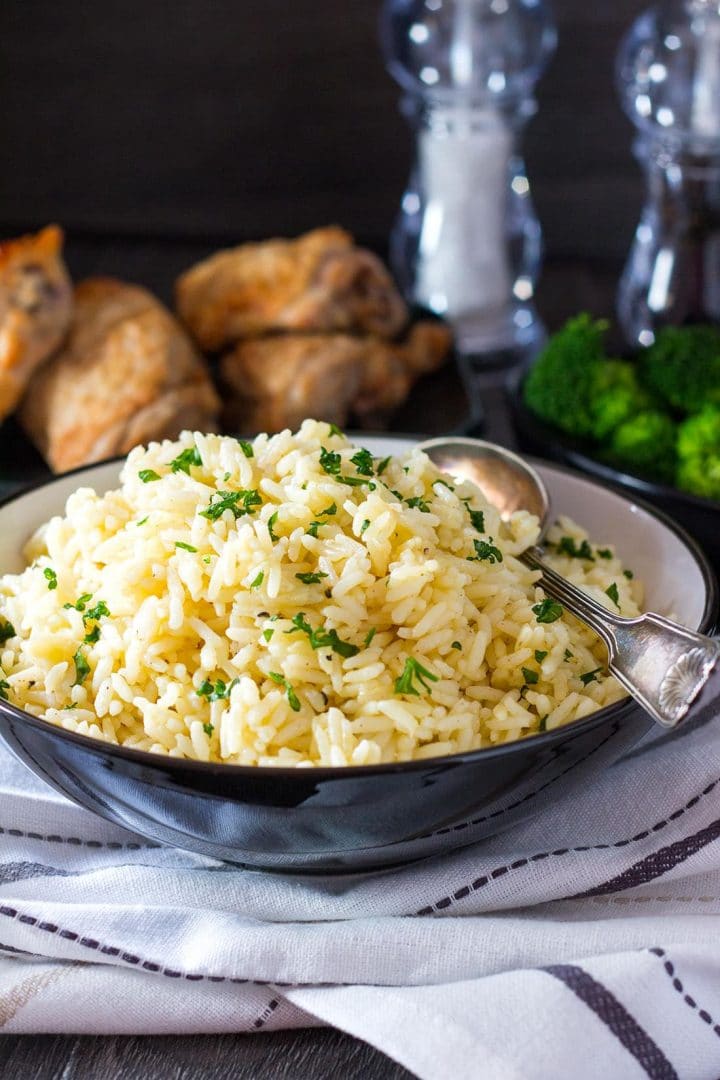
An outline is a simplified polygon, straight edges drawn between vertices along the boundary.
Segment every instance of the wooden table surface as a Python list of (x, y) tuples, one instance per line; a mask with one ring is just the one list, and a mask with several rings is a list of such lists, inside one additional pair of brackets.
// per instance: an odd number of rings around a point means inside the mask
[[(0, 1075), (8, 1080), (177, 1080), (278, 1080), (286, 1078), (313, 1080), (337, 1075), (346, 1079), (400, 1080), (413, 1075), (371, 1046), (333, 1029), (309, 1029), (299, 1031), (217, 1036), (103, 1036), (61, 1035), (3, 1036), (0, 1041), (3, 1063)], [(417, 386), (409, 402), (393, 418), (392, 431), (432, 434), (469, 427), (481, 410), (484, 416), (484, 436), (503, 443), (513, 439), (503, 404), (502, 373), (481, 373), (474, 384), (472, 408), (456, 368), (448, 368)], [(204, 245), (181, 243), (108, 242), (89, 238), (69, 244), (69, 261), (75, 280), (94, 274), (108, 274), (144, 284), (170, 303), (174, 276), (208, 251)], [(543, 317), (551, 330), (580, 309), (611, 316), (617, 266), (565, 263), (546, 267), (537, 300)]]

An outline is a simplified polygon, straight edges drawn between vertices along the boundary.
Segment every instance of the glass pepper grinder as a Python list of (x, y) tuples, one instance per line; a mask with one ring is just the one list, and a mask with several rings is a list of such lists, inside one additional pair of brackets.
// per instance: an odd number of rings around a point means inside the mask
[(617, 83), (623, 107), (639, 131), (633, 149), (646, 174), (646, 200), (618, 290), (618, 315), (625, 335), (630, 345), (651, 345), (661, 325), (720, 320), (720, 0), (667, 0), (639, 16), (622, 41), (617, 60)]
[(544, 334), (532, 300), (541, 257), (541, 235), (519, 146), (520, 131), (535, 109), (533, 88), (556, 44), (556, 32), (543, 0), (385, 0), (381, 18), (381, 39), (389, 71), (403, 89), (402, 108), (418, 134), (416, 159), (391, 238), (391, 263), (408, 299), (452, 322), (459, 352), (466, 355), (496, 353), (501, 350), (534, 351)]

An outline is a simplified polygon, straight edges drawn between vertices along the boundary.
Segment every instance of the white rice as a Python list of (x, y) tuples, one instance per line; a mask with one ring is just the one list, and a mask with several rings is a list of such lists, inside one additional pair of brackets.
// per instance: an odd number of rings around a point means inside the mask
[[(249, 447), (230, 437), (184, 433), (179, 440), (133, 450), (122, 470), (120, 489), (99, 496), (85, 487), (69, 497), (64, 517), (54, 517), (29, 541), (25, 572), (0, 578), (0, 690), (11, 702), (66, 729), (121, 745), (185, 758), (248, 765), (360, 765), (431, 757), (498, 744), (571, 722), (622, 697), (625, 692), (605, 670), (606, 652), (594, 634), (565, 613), (553, 622), (538, 621), (539, 577), (515, 557), (537, 538), (537, 519), (521, 511), (507, 525), (471, 486), (448, 484), (419, 450), (391, 461), (370, 460), (326, 424), (306, 420), (297, 434), (259, 435)], [(552, 554), (553, 565), (607, 607), (635, 616), (643, 599), (640, 584), (625, 574), (610, 544), (591, 545), (591, 558), (577, 557), (586, 533), (564, 517), (552, 528), (549, 539), (576, 554)], [(172, 462), (195, 449), (199, 463), (173, 470)], [(223, 499), (227, 509), (202, 515)]]

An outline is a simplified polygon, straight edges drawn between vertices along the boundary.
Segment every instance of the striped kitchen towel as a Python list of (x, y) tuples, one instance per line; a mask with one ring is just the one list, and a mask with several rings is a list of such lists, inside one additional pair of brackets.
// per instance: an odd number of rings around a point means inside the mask
[(270, 876), (148, 843), (90, 815), (51, 792), (3, 751), (0, 757), (0, 1031), (107, 1033), (235, 1032), (330, 1024), (370, 1042), (422, 1078), (600, 1080), (648, 1077), (708, 1080), (720, 1076), (720, 725), (714, 719), (652, 738), (581, 793), (484, 844), (383, 874), (326, 879)]

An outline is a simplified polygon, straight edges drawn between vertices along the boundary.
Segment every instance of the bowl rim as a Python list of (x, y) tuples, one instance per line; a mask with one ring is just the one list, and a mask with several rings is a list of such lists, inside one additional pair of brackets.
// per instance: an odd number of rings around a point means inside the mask
[(536, 432), (548, 442), (554, 443), (570, 463), (576, 467), (612, 484), (619, 484), (645, 495), (662, 496), (670, 500), (675, 499), (702, 512), (712, 511), (720, 512), (720, 500), (697, 495), (661, 481), (650, 479), (603, 462), (590, 453), (592, 444), (581, 437), (574, 437), (536, 414), (525, 402), (523, 396), (524, 384), (532, 364), (511, 373), (506, 380), (506, 395), (515, 421), (521, 420), (525, 426), (530, 423)]
[[(360, 765), (298, 767), (292, 766), (243, 765), (232, 763), (208, 762), (165, 755), (123, 746), (69, 730), (29, 713), (5, 699), (0, 698), (0, 712), (28, 724), (43, 734), (57, 737), (88, 752), (115, 757), (156, 770), (193, 772), (205, 777), (248, 778), (268, 777), (275, 780), (309, 780), (326, 781), (442, 769), (522, 752), (529, 745), (539, 749), (550, 746), (562, 738), (579, 736), (606, 722), (618, 721), (631, 710), (642, 708), (630, 697), (626, 697), (587, 716), (549, 731), (536, 733), (499, 745), (408, 761)], [(714, 627), (720, 596), (717, 576), (700, 545), (671, 517), (655, 506), (613, 490), (612, 494), (632, 502), (671, 531), (690, 552), (699, 568), (705, 588), (705, 601), (698, 631), (706, 634)], [(125, 461), (127, 456), (118, 456), (81, 466), (67, 472), (39, 481), (0, 499), (0, 510), (23, 497), (75, 475)], [(544, 465), (602, 490), (604, 485), (577, 470), (550, 460), (525, 455), (532, 463)], [(389, 440), (412, 441), (413, 437), (395, 433), (381, 436)]]

